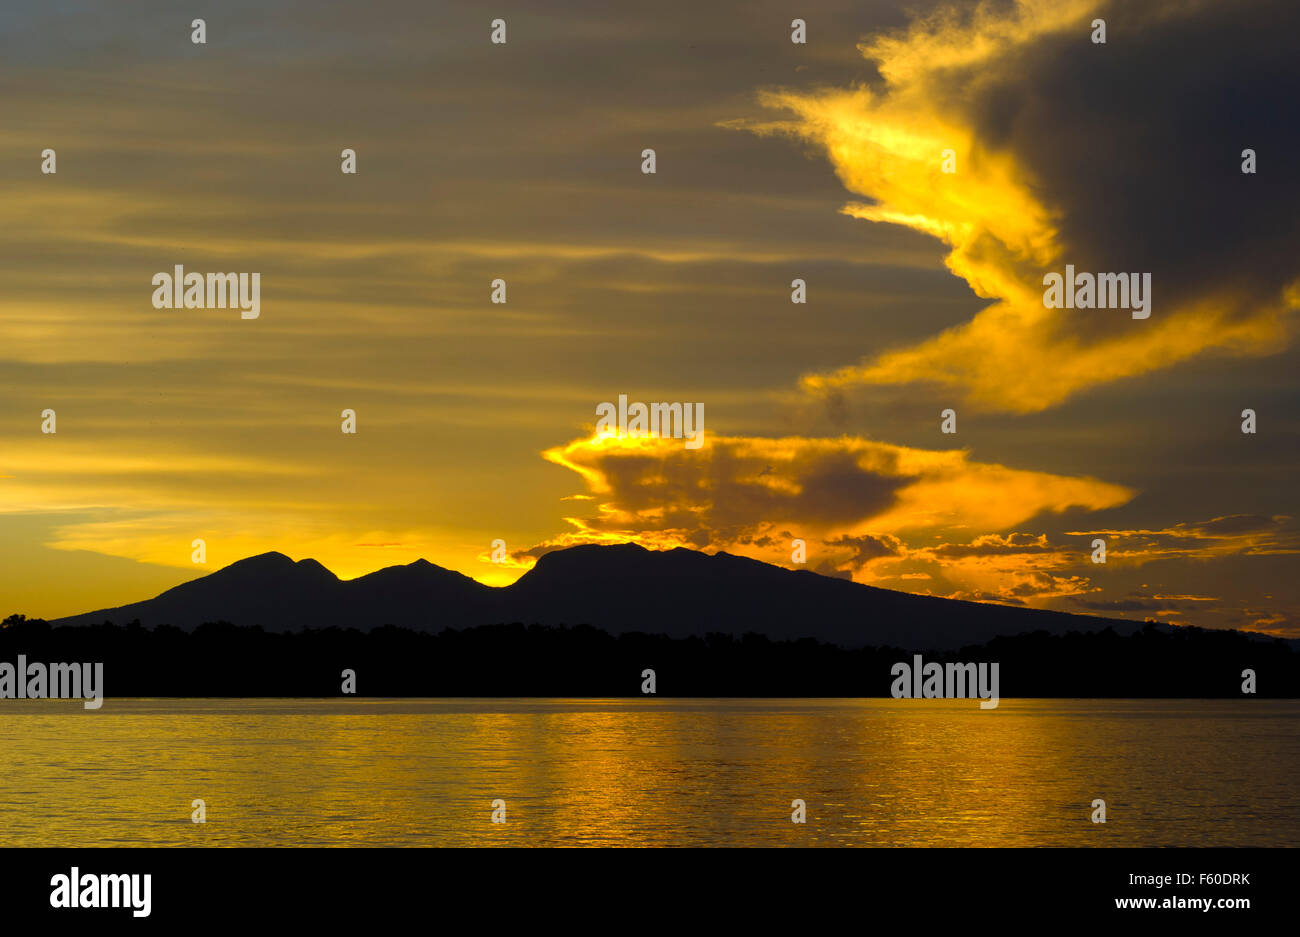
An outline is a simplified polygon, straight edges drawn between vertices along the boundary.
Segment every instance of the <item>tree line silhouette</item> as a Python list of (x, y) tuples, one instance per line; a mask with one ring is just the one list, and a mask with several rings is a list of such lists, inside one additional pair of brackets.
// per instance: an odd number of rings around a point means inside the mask
[(1258, 697), (1300, 697), (1300, 654), (1282, 639), (1264, 640), (1234, 631), (1158, 627), (1152, 622), (1128, 637), (1109, 630), (1059, 635), (1036, 631), (947, 652), (891, 647), (848, 649), (810, 639), (774, 641), (758, 633), (678, 638), (642, 633), (611, 634), (586, 625), (550, 627), (512, 623), (427, 633), (389, 626), (367, 631), (329, 627), (282, 634), (215, 621), (188, 632), (165, 624), (148, 630), (139, 624), (53, 627), (47, 621), (14, 615), (0, 623), (0, 662), (15, 664), (20, 653), (30, 662), (103, 662), (106, 697), (340, 697), (344, 669), (356, 672), (356, 695), (370, 697), (527, 696), (640, 697), (643, 670), (654, 669), (658, 697), (889, 697), (892, 665), (923, 652), (925, 662), (998, 662), (1001, 697), (1242, 698), (1243, 670), (1255, 672)]

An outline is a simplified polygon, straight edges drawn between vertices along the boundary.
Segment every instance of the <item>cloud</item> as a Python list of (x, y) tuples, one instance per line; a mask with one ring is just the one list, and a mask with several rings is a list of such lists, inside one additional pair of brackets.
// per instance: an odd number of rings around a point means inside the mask
[(919, 571), (930, 581), (926, 593), (949, 598), (1048, 607), (1054, 600), (1090, 593), (1097, 589), (1090, 578), (1087, 552), (1078, 544), (1055, 544), (1045, 535), (1014, 532), (981, 534), (966, 540), (904, 546), (895, 562), (886, 561), (873, 565), (869, 572), (872, 584), (902, 588)]
[(1128, 597), (1108, 600), (1094, 600), (1075, 597), (1073, 601), (1078, 606), (1089, 610), (1108, 612), (1143, 612), (1170, 613), (1216, 605), (1220, 600), (1214, 597), (1182, 595), (1176, 596), (1151, 595), (1136, 591), (1130, 593)]
[(1045, 535), (1034, 536), (1029, 534), (1011, 533), (1004, 536), (994, 535), (981, 536), (968, 543), (943, 544), (926, 551), (938, 559), (948, 560), (999, 555), (1023, 555), (1055, 552), (1062, 549), (1049, 543)]
[[(689, 547), (730, 551), (789, 565), (792, 538), (806, 540), (812, 568), (869, 575), (867, 567), (913, 555), (906, 542), (921, 537), (945, 537), (957, 531), (1004, 531), (1045, 513), (1102, 510), (1124, 504), (1134, 496), (1132, 489), (1091, 478), (1053, 475), (974, 461), (963, 450), (924, 450), (849, 436), (834, 438), (770, 438), (706, 435), (703, 448), (688, 451), (676, 438), (586, 437), (543, 452), (545, 459), (578, 473), (596, 501), (595, 514), (565, 518), (574, 530), (533, 548), (533, 552), (586, 542), (611, 543), (632, 541), (653, 548)], [(1046, 548), (1012, 533), (1009, 538), (982, 546), (1025, 553)]]
[[(805, 374), (803, 388), (838, 402), (837, 392), (858, 385), (927, 382), (962, 393), (967, 404), (987, 410), (1021, 412), (1045, 410), (1092, 386), (1163, 369), (1209, 353), (1256, 355), (1277, 352), (1292, 339), (1299, 305), (1300, 177), (1277, 167), (1242, 175), (1240, 150), (1250, 147), (1274, 160), (1300, 147), (1300, 129), (1287, 115), (1300, 88), (1289, 39), (1300, 27), (1300, 7), (1277, 2), (1112, 4), (1092, 0), (1021, 0), (1011, 6), (984, 4), (964, 12), (943, 9), (898, 34), (877, 37), (860, 47), (882, 76), (876, 86), (767, 91), (761, 103), (794, 114), (786, 120), (729, 122), (761, 134), (790, 135), (823, 151), (847, 189), (872, 199), (842, 209), (855, 218), (913, 228), (945, 242), (947, 267), (990, 303), (967, 321), (912, 345), (894, 348), (838, 370)], [(1153, 280), (1150, 319), (1134, 321), (1126, 310), (1059, 310), (1044, 308), (1042, 276), (1069, 263), (1084, 272), (1150, 272)], [(1093, 17), (1106, 18), (1109, 32), (1105, 46), (1089, 41)], [(950, 148), (956, 155), (956, 173), (941, 172), (941, 154)]]
[(898, 538), (887, 535), (881, 537), (864, 535), (855, 537), (845, 536), (825, 541), (828, 547), (849, 547), (853, 552), (849, 562), (857, 568), (875, 559), (899, 555), (901, 544)]
[(1161, 529), (1100, 529), (1092, 531), (1068, 531), (1067, 535), (1106, 538), (1108, 562), (1146, 563), (1158, 560), (1185, 559), (1200, 560), (1239, 555), (1284, 555), (1300, 553), (1300, 525), (1292, 516), (1229, 515), (1204, 521), (1180, 523)]

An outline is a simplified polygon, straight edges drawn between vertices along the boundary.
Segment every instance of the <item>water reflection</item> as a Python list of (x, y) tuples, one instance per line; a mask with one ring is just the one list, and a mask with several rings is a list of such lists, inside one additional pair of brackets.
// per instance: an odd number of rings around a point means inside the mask
[[(1300, 838), (1296, 772), (1300, 766), (1299, 703), (1292, 701), (1148, 701), (1006, 700), (993, 712), (967, 700), (109, 700), (98, 713), (51, 700), (0, 703), (0, 842), (4, 845), (853, 845), (887, 846), (1148, 845), (1294, 845)], [(1109, 823), (1090, 823), (1090, 803), (1105, 798)], [(490, 824), (491, 801), (506, 800), (508, 823)], [(807, 802), (807, 825), (789, 822), (794, 798)], [(206, 800), (208, 823), (190, 823), (191, 801)]]

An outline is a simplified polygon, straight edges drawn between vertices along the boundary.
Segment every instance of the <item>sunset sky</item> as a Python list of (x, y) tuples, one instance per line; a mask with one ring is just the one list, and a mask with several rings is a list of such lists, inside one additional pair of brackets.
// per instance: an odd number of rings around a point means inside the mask
[[(546, 550), (589, 541), (727, 551), (790, 566), (792, 538), (807, 540), (809, 569), (901, 591), (1300, 636), (1300, 401), (1296, 322), (1300, 291), (1298, 7), (1292, 2), (1038, 2), (971, 4), (840, 2), (466, 4), (197, 2), (186, 5), (7, 4), (0, 12), (0, 240), (0, 612), (52, 618), (138, 600), (252, 554), (273, 550), (318, 560), (345, 579), (422, 557), (496, 586), (515, 580)], [(1069, 264), (1082, 271), (1150, 271), (1154, 289), (1149, 320), (1115, 309), (1045, 309), (1041, 277)], [(243, 321), (235, 309), (153, 309), (151, 277), (178, 264), (197, 272), (261, 272), (261, 317)], [(596, 406), (619, 398), (703, 403), (705, 446), (692, 450), (677, 439), (595, 439)], [(507, 19), (507, 44), (488, 42), (493, 17)], [(807, 44), (790, 43), (792, 18), (807, 20)], [(358, 173), (340, 173), (342, 148), (356, 149)], [(339, 432), (343, 408), (357, 411), (357, 435)], [(1108, 540), (1108, 563), (1090, 562), (1093, 538)], [(190, 42), (192, 18), (206, 18), (207, 44)], [(494, 278), (508, 281), (508, 303), (489, 302)], [(207, 565), (191, 563), (192, 539), (207, 541)], [(791, 304), (792, 279), (807, 281), (807, 304)], [(57, 174), (40, 173), (44, 148), (57, 150)], [(957, 434), (940, 433), (943, 409), (956, 409)], [(1258, 433), (1240, 432), (1244, 408), (1258, 412)], [(489, 562), (497, 537), (512, 553), (506, 565)], [(656, 149), (657, 173), (641, 173), (642, 149)], [(40, 432), (45, 408), (57, 411), (57, 435)], [(1257, 150), (1258, 173), (1240, 172), (1246, 147)], [(1097, 17), (1107, 20), (1106, 44), (1089, 40)], [(956, 173), (940, 172), (942, 150), (956, 151)]]

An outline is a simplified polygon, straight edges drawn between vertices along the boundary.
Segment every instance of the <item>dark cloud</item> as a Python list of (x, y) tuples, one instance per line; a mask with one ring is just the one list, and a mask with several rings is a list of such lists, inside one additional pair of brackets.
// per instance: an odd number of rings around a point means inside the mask
[[(1050, 206), (1058, 210), (1065, 259), (1079, 270), (1152, 272), (1155, 316), (1173, 304), (1230, 291), (1235, 304), (1225, 311), (1247, 315), (1260, 302), (1273, 302), (1300, 271), (1300, 174), (1292, 171), (1293, 155), (1300, 150), (1300, 124), (1294, 117), (1300, 89), (1294, 38), (1300, 31), (1300, 6), (1290, 0), (1248, 0), (1229, 3), (1119, 2), (1101, 4), (1094, 15), (1107, 21), (1107, 43), (1092, 44), (1087, 26), (1043, 37), (1018, 48), (1015, 57), (979, 74), (953, 73), (953, 91), (969, 83), (968, 102), (979, 137), (989, 148), (1012, 150)], [(1116, 318), (1083, 311), (1070, 318), (1071, 328), (1086, 330), (1124, 327)], [(1258, 173), (1242, 175), (1240, 152), (1247, 147), (1257, 151)]]
[(1080, 607), (1093, 611), (1112, 612), (1132, 612), (1166, 610), (1179, 610), (1183, 607), (1178, 602), (1163, 600), (1129, 599), (1103, 600), (1092, 600), (1080, 597), (1072, 597), (1072, 601)]
[(874, 559), (898, 555), (900, 543), (897, 537), (882, 538), (869, 535), (854, 536), (847, 535), (826, 540), (826, 546), (833, 548), (849, 547), (853, 552), (849, 562), (855, 569)]
[(1073, 530), (1070, 535), (1106, 537), (1112, 552), (1126, 558), (1140, 561), (1180, 557), (1201, 559), (1231, 555), (1281, 555), (1300, 552), (1300, 525), (1293, 516), (1228, 515), (1198, 522), (1181, 523), (1159, 530), (1100, 529), (1090, 532)]
[(1212, 535), (1221, 534), (1233, 534), (1282, 528), (1288, 518), (1275, 518), (1258, 515), (1246, 515), (1242, 514), (1220, 517), (1193, 525), (1196, 530)]
[(982, 556), (1050, 553), (1069, 549), (1069, 547), (1051, 544), (1044, 535), (1033, 535), (1025, 533), (1011, 533), (1004, 536), (998, 535), (990, 535), (978, 538), (970, 543), (945, 543), (932, 548), (927, 548), (927, 552), (939, 558), (960, 558)]

